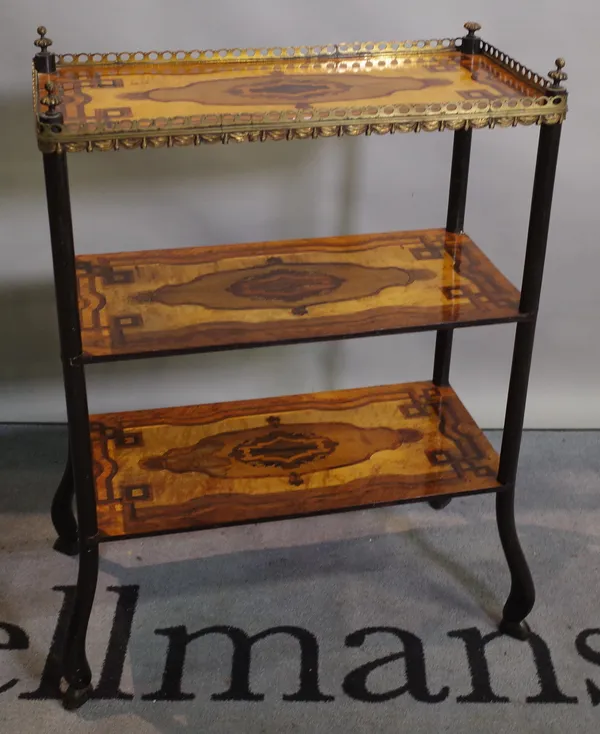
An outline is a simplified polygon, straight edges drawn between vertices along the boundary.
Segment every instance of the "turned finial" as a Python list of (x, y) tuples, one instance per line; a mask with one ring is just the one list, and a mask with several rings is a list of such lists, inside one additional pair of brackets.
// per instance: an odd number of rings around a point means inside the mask
[(563, 71), (566, 61), (560, 57), (555, 60), (556, 69), (549, 72), (548, 75), (549, 77), (554, 83), (552, 87), (554, 89), (562, 89), (561, 84), (562, 81), (566, 81), (568, 77), (567, 73)]
[(461, 39), (460, 48), (463, 54), (472, 55), (480, 53), (482, 43), (480, 38), (474, 34), (481, 29), (481, 24), (474, 22), (466, 22), (463, 27), (467, 30), (467, 34)]
[(43, 116), (49, 118), (56, 117), (60, 114), (56, 110), (62, 101), (60, 96), (56, 92), (56, 87), (53, 81), (47, 81), (45, 85), (46, 95), (40, 99), (40, 103), (48, 108)]
[(47, 30), (45, 26), (38, 26), (37, 31), (40, 37), (34, 41), (34, 45), (39, 48), (42, 52), (46, 52), (48, 48), (52, 45), (52, 40), (46, 37)]
[(56, 69), (56, 58), (54, 53), (48, 50), (52, 44), (52, 40), (46, 37), (47, 30), (45, 26), (40, 25), (37, 29), (37, 33), (39, 34), (39, 38), (34, 41), (34, 45), (39, 49), (35, 55), (33, 60), (35, 69), (40, 73), (53, 73)]
[(477, 31), (481, 30), (481, 25), (476, 22), (465, 22), (464, 27), (468, 32), (468, 37), (474, 37)]

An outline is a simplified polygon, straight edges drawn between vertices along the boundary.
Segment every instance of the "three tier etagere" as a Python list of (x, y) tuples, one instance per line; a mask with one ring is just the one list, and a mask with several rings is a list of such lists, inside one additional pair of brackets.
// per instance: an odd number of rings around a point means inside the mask
[[(57, 550), (79, 556), (77, 587), (64, 655), (65, 707), (76, 708), (90, 696), (92, 676), (84, 645), (97, 582), (100, 543), (124, 538), (310, 515), (422, 500), (441, 510), (454, 496), (495, 492), (498, 527), (512, 582), (500, 629), (520, 639), (529, 634), (525, 619), (534, 605), (534, 585), (515, 530), (514, 493), (561, 130), (568, 106), (562, 58), (545, 79), (478, 37), (479, 24), (467, 23), (465, 37), (435, 41), (336, 44), (316, 47), (56, 55), (40, 26), (33, 66), (33, 91), (38, 143), (43, 154), (69, 431), (69, 458), (52, 506)], [(89, 255), (75, 255), (67, 167), (68, 153), (428, 131), (453, 130), (454, 138), (446, 228), (300, 240)], [(408, 384), (155, 410), (88, 415), (86, 365), (106, 361), (426, 330), (437, 331), (432, 380)], [(539, 124), (540, 132), (522, 287), (519, 293), (463, 231), (472, 133), (475, 129)], [(516, 336), (501, 453), (498, 457), (449, 384), (453, 332), (456, 327), (515, 322)]]

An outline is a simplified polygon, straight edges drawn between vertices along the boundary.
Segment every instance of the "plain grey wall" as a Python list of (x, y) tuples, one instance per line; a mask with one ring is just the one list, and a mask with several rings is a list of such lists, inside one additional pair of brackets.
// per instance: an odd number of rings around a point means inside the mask
[[(564, 130), (527, 419), (529, 427), (599, 427), (598, 374), (600, 350), (596, 323), (600, 302), (596, 285), (600, 263), (597, 244), (599, 95), (594, 92), (599, 77), (593, 52), (600, 19), (599, 5), (588, 0), (526, 2), (522, 0), (403, 3), (388, 0), (220, 1), (217, 5), (189, 0), (105, 0), (21, 1), (1, 4), (0, 107), (2, 158), (0, 172), (0, 421), (64, 420), (64, 408), (51, 277), (51, 263), (41, 164), (34, 137), (30, 97), (30, 63), (37, 24), (45, 24), (58, 52), (150, 50), (311, 44), (352, 40), (398, 40), (462, 35), (462, 22), (475, 19), (483, 24), (482, 36), (535, 70), (546, 74), (557, 55), (566, 56), (571, 110)], [(448, 133), (414, 135), (73, 155), (70, 160), (76, 243), (81, 253), (441, 226), (445, 219), (452, 135)], [(291, 393), (430, 378), (434, 336), (425, 334), (106, 365), (89, 370), (91, 410), (95, 412)], [(466, 230), (517, 285), (520, 281), (538, 129), (477, 130), (474, 137)], [(457, 331), (451, 379), (474, 416), (487, 428), (502, 424), (514, 329), (511, 325)]]

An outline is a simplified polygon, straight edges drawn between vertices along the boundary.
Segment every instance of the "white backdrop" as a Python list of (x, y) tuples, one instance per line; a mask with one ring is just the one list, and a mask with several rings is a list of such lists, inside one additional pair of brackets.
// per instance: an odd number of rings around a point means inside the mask
[[(124, 51), (311, 44), (355, 40), (395, 40), (463, 35), (462, 22), (475, 19), (484, 25), (480, 35), (538, 72), (546, 73), (560, 54), (567, 58), (571, 110), (564, 130), (527, 417), (528, 427), (600, 427), (598, 371), (600, 344), (596, 331), (600, 300), (596, 286), (600, 265), (596, 231), (600, 190), (598, 172), (599, 73), (594, 55), (600, 8), (591, 0), (528, 2), (521, 0), (431, 0), (415, 4), (386, 0), (305, 0), (301, 2), (220, 0), (216, 5), (192, 0), (101, 0), (21, 1), (1, 4), (0, 109), (2, 158), (0, 172), (0, 421), (63, 421), (64, 407), (51, 276), (51, 262), (41, 163), (33, 133), (30, 102), (30, 63), (37, 24), (45, 24), (58, 52)], [(70, 156), (76, 243), (82, 253), (444, 226), (452, 136), (448, 133), (275, 143)], [(433, 355), (433, 333), (102, 365), (88, 371), (93, 412), (282, 394), (430, 378)], [(520, 282), (537, 137), (535, 128), (475, 131), (465, 229), (518, 286)], [(457, 330), (451, 378), (471, 412), (485, 428), (502, 425), (514, 329), (511, 325)]]

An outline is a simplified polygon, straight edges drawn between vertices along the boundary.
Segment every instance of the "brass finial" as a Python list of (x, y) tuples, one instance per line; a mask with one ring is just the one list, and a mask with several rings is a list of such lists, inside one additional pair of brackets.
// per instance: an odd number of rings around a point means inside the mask
[(58, 114), (56, 108), (62, 101), (60, 97), (56, 92), (56, 88), (54, 82), (50, 81), (46, 81), (45, 88), (47, 93), (40, 101), (40, 103), (48, 108), (44, 116), (49, 117), (55, 116)]
[(52, 45), (52, 40), (46, 37), (47, 30), (45, 26), (38, 26), (37, 31), (40, 37), (34, 41), (34, 45), (39, 48), (42, 52), (46, 52), (48, 48)]
[(468, 37), (474, 37), (476, 32), (480, 30), (482, 26), (476, 22), (465, 22), (464, 27), (468, 32)]
[(548, 73), (549, 78), (553, 80), (554, 83), (552, 89), (561, 89), (561, 82), (566, 81), (568, 77), (567, 73), (563, 71), (566, 61), (560, 57), (555, 60), (556, 70), (553, 70)]

